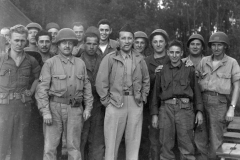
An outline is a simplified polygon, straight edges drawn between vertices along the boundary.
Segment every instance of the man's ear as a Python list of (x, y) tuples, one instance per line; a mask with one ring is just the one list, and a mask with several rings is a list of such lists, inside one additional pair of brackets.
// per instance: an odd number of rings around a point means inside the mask
[(110, 28), (110, 35), (112, 32), (112, 28)]

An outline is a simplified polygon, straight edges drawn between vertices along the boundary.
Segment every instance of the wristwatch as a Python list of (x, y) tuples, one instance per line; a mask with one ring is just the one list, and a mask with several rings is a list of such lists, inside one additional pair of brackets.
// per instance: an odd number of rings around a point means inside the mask
[(234, 110), (236, 106), (231, 104), (230, 106), (234, 107), (233, 108)]

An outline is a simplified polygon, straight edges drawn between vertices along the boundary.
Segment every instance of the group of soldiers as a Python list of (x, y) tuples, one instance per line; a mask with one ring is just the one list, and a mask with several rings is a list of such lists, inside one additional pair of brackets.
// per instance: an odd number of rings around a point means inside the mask
[[(217, 159), (216, 151), (223, 141), (223, 136), (227, 123), (233, 119), (239, 92), (240, 69), (237, 61), (226, 54), (230, 45), (228, 37), (224, 32), (214, 32), (206, 45), (201, 34), (192, 34), (187, 41), (188, 57), (183, 58), (184, 47), (182, 42), (178, 40), (170, 41), (168, 33), (161, 29), (154, 30), (149, 36), (141, 31), (134, 32), (129, 24), (124, 25), (118, 32), (118, 41), (108, 38), (112, 32), (112, 26), (109, 20), (101, 19), (96, 26), (91, 26), (85, 29), (83, 24), (79, 22), (74, 23), (72, 28), (60, 28), (58, 24), (52, 22), (47, 24), (44, 30), (38, 23), (31, 23), (26, 26), (20, 25), (2, 29), (0, 39), (5, 39), (1, 49), (0, 64), (0, 159), (4, 160), (8, 154), (11, 160), (55, 160), (57, 155), (61, 154), (62, 138), (65, 139), (69, 160), (117, 160), (119, 147), (123, 137), (125, 138), (126, 160), (139, 160), (139, 155), (143, 154), (142, 148), (147, 148), (148, 160), (155, 160), (177, 159), (175, 151), (178, 147), (180, 159), (198, 160)], [(208, 46), (211, 52), (211, 56), (203, 56)], [(148, 139), (144, 139), (142, 135), (147, 135)]]

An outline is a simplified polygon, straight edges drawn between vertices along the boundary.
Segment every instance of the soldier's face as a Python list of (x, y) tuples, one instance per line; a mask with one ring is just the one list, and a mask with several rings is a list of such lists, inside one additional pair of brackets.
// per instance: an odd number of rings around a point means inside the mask
[(6, 39), (7, 40), (9, 40), (9, 34), (10, 30), (8, 29), (3, 29), (2, 28), (1, 33)]
[(42, 35), (44, 36), (39, 36), (38, 40), (36, 44), (40, 52), (44, 54), (48, 53), (50, 49), (51, 45), (50, 37), (46, 35)]
[(225, 53), (226, 47), (224, 43), (212, 43), (211, 45), (211, 49), (213, 53), (214, 56), (221, 56)]
[(27, 36), (26, 34), (22, 34), (14, 32), (13, 32), (10, 37), (9, 42), (11, 46), (11, 50), (16, 51), (14, 52), (20, 53), (22, 52), (27, 42)]
[(202, 42), (200, 40), (196, 39), (192, 41), (191, 41), (189, 45), (189, 50), (190, 54), (196, 55), (201, 54), (201, 53), (203, 49)]
[(85, 50), (88, 55), (92, 56), (96, 54), (98, 47), (98, 38), (96, 37), (87, 37), (86, 39), (85, 46)]
[(163, 36), (161, 35), (155, 35), (153, 38), (151, 44), (152, 42), (152, 46), (154, 50), (154, 52), (159, 53), (161, 53), (165, 51), (165, 48), (167, 44)]
[(138, 51), (139, 53), (143, 53), (144, 51), (146, 46), (146, 42), (144, 38), (136, 38), (134, 42), (134, 49)]
[(120, 48), (123, 52), (129, 52), (132, 48), (132, 46), (134, 41), (133, 34), (131, 32), (121, 31), (119, 34), (119, 40), (118, 40)]
[(79, 42), (83, 42), (82, 41), (84, 37), (84, 27), (82, 26), (75, 26), (74, 25), (73, 30), (75, 33)]
[(175, 63), (176, 64), (180, 62), (181, 60), (181, 58), (183, 54), (183, 52), (180, 47), (176, 46), (171, 46), (168, 51), (168, 55), (171, 61), (171, 63)]
[(56, 42), (56, 38), (58, 31), (58, 29), (54, 28), (52, 28), (48, 30), (49, 34), (50, 32), (52, 36), (52, 43), (55, 43)]
[(108, 24), (100, 24), (99, 26), (100, 38), (103, 42), (104, 41), (108, 39), (110, 34), (112, 33), (112, 30)]
[(61, 41), (58, 46), (59, 49), (64, 56), (68, 56), (72, 55), (72, 51), (74, 46), (74, 42), (70, 40), (63, 40), (65, 41)]
[(30, 28), (28, 31), (28, 39), (29, 43), (34, 44), (36, 43), (36, 41), (35, 37), (38, 32), (39, 31), (35, 28)]

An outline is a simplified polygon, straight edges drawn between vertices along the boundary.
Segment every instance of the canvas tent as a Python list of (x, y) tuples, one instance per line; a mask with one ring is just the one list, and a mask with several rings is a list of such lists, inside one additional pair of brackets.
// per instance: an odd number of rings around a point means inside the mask
[(11, 27), (17, 24), (27, 25), (27, 24), (31, 22), (31, 20), (20, 11), (10, 0), (0, 0), (0, 29), (4, 27)]

